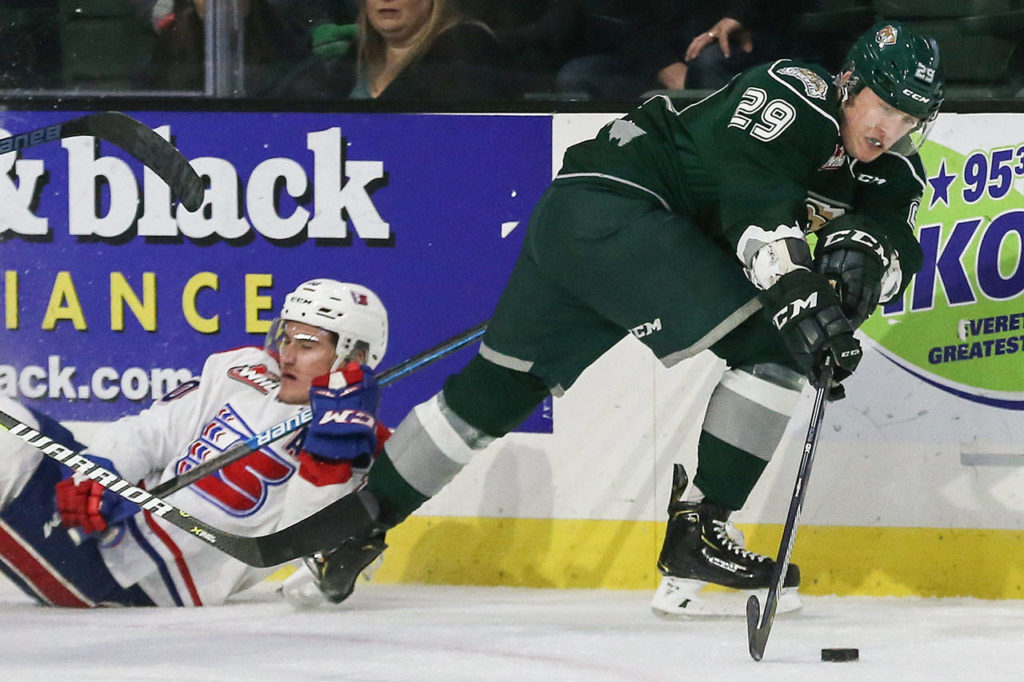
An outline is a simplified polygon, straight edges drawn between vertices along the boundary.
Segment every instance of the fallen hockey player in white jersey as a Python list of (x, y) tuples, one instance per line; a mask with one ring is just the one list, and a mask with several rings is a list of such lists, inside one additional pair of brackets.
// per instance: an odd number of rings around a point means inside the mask
[[(388, 315), (377, 294), (360, 285), (322, 279), (306, 282), (288, 295), (263, 347), (246, 347), (208, 356), (200, 376), (180, 386), (137, 415), (127, 416), (97, 430), (84, 453), (105, 467), (149, 489), (219, 455), (230, 446), (291, 417), (311, 403), (314, 418), (307, 429), (266, 446), (169, 496), (175, 505), (230, 532), (253, 536), (283, 528), (359, 487), (380, 444), (391, 434), (375, 420), (380, 391), (372, 371), (387, 351)], [(88, 480), (72, 478), (67, 468), (5, 432), (0, 432), (0, 569), (26, 593), (44, 605), (83, 607), (110, 605), (200, 606), (217, 604), (265, 579), (275, 568), (251, 568)], [(0, 407), (60, 443), (79, 449), (70, 432), (55, 421), (0, 396)], [(321, 419), (329, 410), (355, 416), (351, 420)], [(68, 532), (73, 527), (87, 533), (79, 543)]]

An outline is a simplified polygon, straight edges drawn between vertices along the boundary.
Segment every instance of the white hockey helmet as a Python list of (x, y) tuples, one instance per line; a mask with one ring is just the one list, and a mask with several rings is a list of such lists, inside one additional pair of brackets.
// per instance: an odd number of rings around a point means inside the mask
[(362, 343), (366, 349), (366, 365), (375, 369), (385, 354), (388, 340), (388, 322), (387, 311), (378, 296), (365, 286), (328, 279), (314, 279), (301, 284), (286, 297), (280, 313), (280, 320), (300, 322), (334, 333), (337, 337), (335, 370)]

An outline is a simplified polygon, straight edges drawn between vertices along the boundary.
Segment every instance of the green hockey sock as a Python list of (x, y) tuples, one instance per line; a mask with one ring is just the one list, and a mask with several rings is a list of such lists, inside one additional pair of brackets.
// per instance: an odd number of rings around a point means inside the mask
[(409, 484), (397, 471), (385, 450), (379, 453), (370, 471), (366, 487), (380, 503), (380, 522), (389, 528), (394, 527), (429, 499)]
[(698, 468), (693, 482), (703, 493), (706, 499), (731, 510), (738, 510), (744, 505), (750, 493), (762, 474), (767, 462), (721, 440), (702, 430), (698, 447)]

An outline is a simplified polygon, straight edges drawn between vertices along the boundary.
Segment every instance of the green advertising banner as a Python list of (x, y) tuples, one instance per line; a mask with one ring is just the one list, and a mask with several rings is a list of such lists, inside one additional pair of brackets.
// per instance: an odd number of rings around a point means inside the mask
[(901, 300), (891, 302), (862, 327), (886, 358), (926, 382), (961, 397), (987, 405), (1024, 410), (1024, 241), (1024, 115), (945, 116), (920, 153), (928, 173), (917, 221), (919, 238), (924, 254), (924, 265)]

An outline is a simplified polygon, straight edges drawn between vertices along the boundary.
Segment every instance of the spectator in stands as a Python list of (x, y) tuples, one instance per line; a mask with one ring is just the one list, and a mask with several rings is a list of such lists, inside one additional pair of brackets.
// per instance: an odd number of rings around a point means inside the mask
[(532, 22), (499, 30), (499, 37), (513, 55), (518, 68), (535, 73), (548, 72), (548, 83), (535, 79), (541, 87), (603, 99), (630, 99), (656, 85), (655, 76), (662, 67), (679, 59), (667, 40), (651, 40), (662, 35), (672, 27), (682, 27), (682, 0), (550, 0), (542, 12)]
[(484, 24), (464, 20), (449, 0), (367, 0), (358, 22), (361, 37), (358, 50), (357, 77), (351, 98), (446, 100), (471, 99), (506, 96), (498, 86), (501, 70), (500, 49), (492, 32)]
[(651, 87), (655, 76), (675, 58), (667, 41), (654, 39), (682, 23), (681, 2), (677, 0), (575, 0), (579, 8), (584, 49), (582, 53), (564, 63), (556, 74), (556, 87), (558, 91), (571, 93), (582, 92), (599, 99), (632, 99)]
[[(389, 101), (446, 102), (513, 98), (503, 53), (492, 31), (484, 23), (465, 18), (456, 8), (452, 0), (366, 0), (357, 20), (353, 49), (340, 50), (328, 56), (338, 59), (326, 76), (321, 69), (310, 69), (282, 86), (279, 92), (282, 96), (319, 99), (343, 97)], [(351, 35), (339, 27), (336, 36)]]
[(0, 4), (0, 88), (25, 89), (52, 87), (58, 86), (61, 67), (61, 50), (59, 34), (59, 14), (56, 0), (6, 0)]
[(799, 56), (789, 23), (793, 15), (813, 0), (781, 0), (770, 5), (762, 0), (731, 0), (723, 6), (686, 0), (551, 0), (532, 22), (499, 29), (498, 36), (512, 53), (521, 69), (551, 73), (547, 83), (537, 77), (535, 83), (557, 92), (581, 94), (594, 99), (632, 99), (651, 89), (716, 88), (750, 65), (785, 56)]
[(129, 0), (139, 20), (150, 27), (155, 33), (160, 34), (173, 19), (174, 0)]
[[(204, 18), (207, 0), (173, 0), (173, 11), (158, 23), (159, 38), (145, 82), (146, 86), (156, 89), (187, 90), (200, 90), (204, 88), (206, 71)], [(239, 4), (244, 12), (244, 94), (259, 96), (302, 58), (304, 37), (288, 23), (283, 21), (267, 0), (247, 0)]]
[(677, 59), (661, 68), (657, 75), (658, 86), (669, 89), (716, 89), (726, 84), (732, 77), (751, 66), (784, 57), (806, 57), (799, 50), (790, 27), (793, 16), (810, 3), (806, 0), (781, 0), (771, 3), (760, 0), (730, 0), (722, 5), (707, 7), (702, 3), (688, 2), (683, 26), (674, 28), (663, 38), (682, 59)]
[[(492, 29), (508, 55), (508, 76), (516, 81), (517, 89), (527, 92), (543, 92), (554, 90), (554, 76), (559, 66), (565, 61), (568, 45), (563, 42), (565, 32), (562, 28), (566, 7), (571, 10), (574, 3), (567, 3), (562, 0), (517, 0), (513, 2), (496, 2), (492, 0), (457, 0), (460, 10), (467, 16), (484, 23)], [(568, 24), (574, 21), (570, 14)]]

